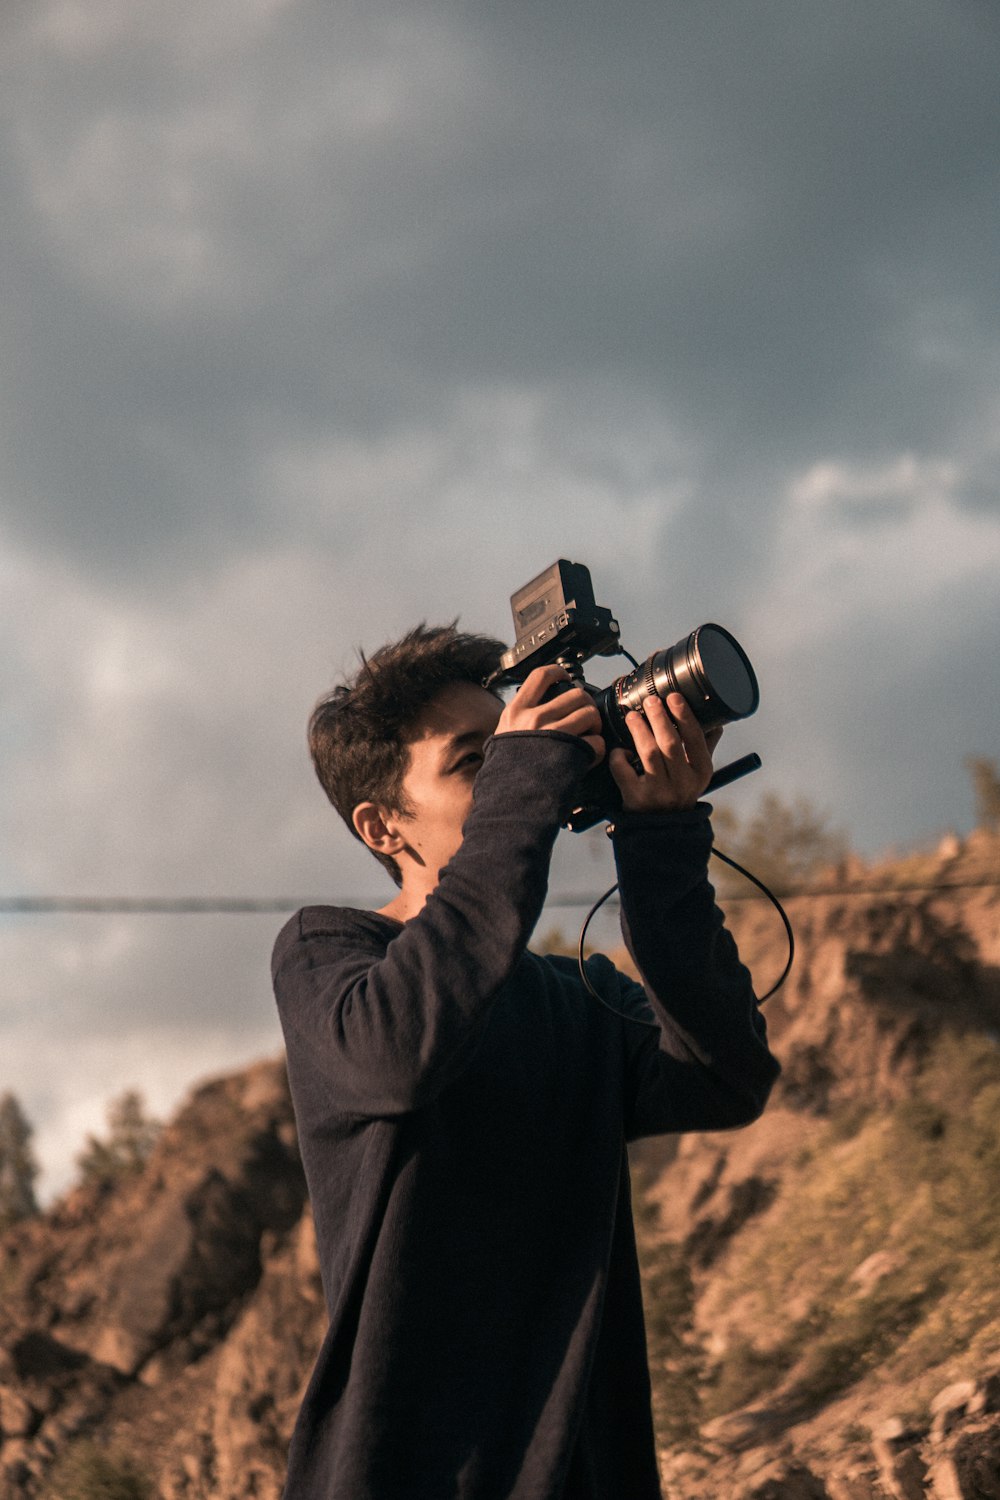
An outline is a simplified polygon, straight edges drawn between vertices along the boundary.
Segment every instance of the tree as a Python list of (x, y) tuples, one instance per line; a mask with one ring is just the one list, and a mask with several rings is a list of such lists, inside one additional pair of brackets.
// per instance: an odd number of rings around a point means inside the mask
[(965, 760), (965, 764), (972, 780), (976, 806), (977, 827), (995, 830), (1000, 829), (1000, 773), (994, 760), (984, 757), (967, 756)]
[(148, 1159), (161, 1129), (160, 1123), (146, 1115), (143, 1094), (130, 1089), (108, 1105), (106, 1113), (109, 1134), (104, 1141), (88, 1134), (85, 1150), (76, 1157), (84, 1182), (104, 1182), (113, 1181), (141, 1170)]
[(14, 1093), (5, 1092), (0, 1100), (0, 1229), (38, 1213), (34, 1185), (38, 1170), (31, 1144), (33, 1129), (26, 1117)]
[[(837, 863), (846, 857), (849, 847), (845, 834), (829, 827), (827, 816), (803, 796), (788, 803), (773, 792), (762, 795), (755, 814), (742, 823), (729, 806), (717, 808), (714, 817), (720, 850), (738, 861), (778, 894), (814, 878), (823, 868)], [(721, 885), (729, 883), (718, 879), (719, 871), (714, 870), (712, 879)]]

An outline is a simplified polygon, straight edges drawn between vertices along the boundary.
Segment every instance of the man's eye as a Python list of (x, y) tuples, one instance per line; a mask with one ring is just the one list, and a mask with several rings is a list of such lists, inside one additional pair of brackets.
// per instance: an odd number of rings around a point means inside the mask
[(470, 765), (477, 766), (481, 763), (483, 758), (481, 753), (477, 752), (470, 752), (459, 760), (453, 768), (453, 770), (460, 770), (468, 768)]

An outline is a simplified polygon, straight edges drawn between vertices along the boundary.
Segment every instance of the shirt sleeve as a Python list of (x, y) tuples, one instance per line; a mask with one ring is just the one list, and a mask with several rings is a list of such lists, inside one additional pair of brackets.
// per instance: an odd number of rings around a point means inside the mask
[(622, 977), (621, 1009), (656, 1023), (646, 1026), (626, 1021), (626, 1052), (629, 1069), (626, 1130), (629, 1138), (680, 1130), (724, 1128), (748, 1123), (761, 1114), (780, 1067), (768, 1048), (765, 1022), (754, 994), (752, 981), (718, 907), (707, 871), (712, 835), (708, 804), (671, 813), (622, 813), (615, 826), (614, 843), (620, 885), (622, 934), (641, 976), (645, 993)]
[(289, 1051), (307, 1049), (311, 1066), (328, 1083), (338, 1110), (369, 1117), (401, 1114), (427, 1103), (461, 1073), (477, 1046), (494, 1001), (524, 953), (545, 898), (552, 847), (559, 827), (559, 811), (592, 758), (588, 747), (578, 737), (547, 731), (503, 734), (488, 740), (462, 842), (421, 911), (382, 950), (372, 935), (345, 942), (343, 913), (334, 908), (308, 908), (286, 925), (275, 946), (272, 968), (277, 1002)]

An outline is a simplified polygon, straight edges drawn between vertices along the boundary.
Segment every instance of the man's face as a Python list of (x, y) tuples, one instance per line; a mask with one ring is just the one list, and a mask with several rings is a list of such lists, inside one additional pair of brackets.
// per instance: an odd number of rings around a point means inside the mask
[(442, 690), (426, 707), (415, 724), (409, 751), (409, 763), (403, 779), (403, 798), (410, 811), (392, 818), (433, 884), (462, 841), (464, 824), (471, 810), (474, 779), (482, 763), (484, 742), (495, 730), (504, 705), (490, 692), (472, 684), (458, 682)]

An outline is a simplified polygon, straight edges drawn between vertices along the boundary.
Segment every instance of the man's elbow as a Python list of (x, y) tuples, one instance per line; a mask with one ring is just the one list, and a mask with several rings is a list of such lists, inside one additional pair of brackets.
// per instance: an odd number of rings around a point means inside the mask
[(741, 1077), (739, 1088), (733, 1091), (731, 1099), (734, 1110), (734, 1117), (731, 1122), (734, 1129), (754, 1123), (763, 1113), (781, 1069), (776, 1058), (769, 1051), (752, 1077)]

